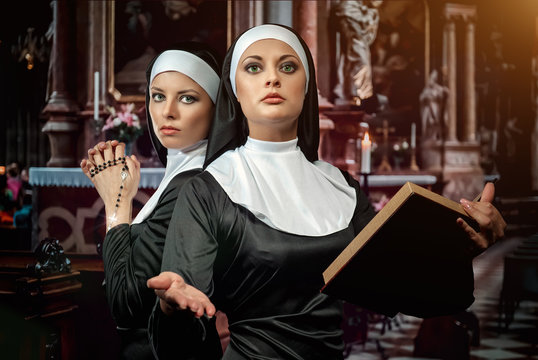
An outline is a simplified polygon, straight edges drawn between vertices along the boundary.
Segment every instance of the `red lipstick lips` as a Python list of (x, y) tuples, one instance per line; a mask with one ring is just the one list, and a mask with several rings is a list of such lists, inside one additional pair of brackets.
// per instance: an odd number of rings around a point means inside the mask
[(283, 99), (278, 93), (271, 93), (267, 95), (262, 99), (262, 102), (270, 104), (278, 104), (284, 101), (284, 97)]
[(162, 133), (165, 135), (172, 135), (180, 132), (180, 130), (174, 127), (170, 126), (162, 126), (160, 129), (161, 133)]

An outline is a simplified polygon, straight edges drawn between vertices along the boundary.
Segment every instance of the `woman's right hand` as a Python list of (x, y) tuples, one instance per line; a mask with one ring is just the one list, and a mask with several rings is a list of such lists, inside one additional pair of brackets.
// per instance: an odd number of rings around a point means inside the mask
[(185, 283), (181, 276), (173, 272), (163, 272), (157, 276), (152, 278), (147, 281), (147, 286), (155, 290), (156, 295), (160, 298), (160, 305), (161, 309), (166, 315), (170, 315), (180, 309), (183, 310), (190, 309), (198, 319), (205, 314), (209, 317), (213, 317), (216, 311), (215, 307), (204, 293), (192, 286)]

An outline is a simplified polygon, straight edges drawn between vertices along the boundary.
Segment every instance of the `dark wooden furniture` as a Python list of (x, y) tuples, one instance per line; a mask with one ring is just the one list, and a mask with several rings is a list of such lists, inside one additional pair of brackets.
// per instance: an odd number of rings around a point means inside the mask
[(27, 251), (0, 251), (0, 320), (0, 358), (11, 359), (118, 359), (120, 341), (108, 308), (102, 284), (104, 277), (102, 260), (95, 255), (66, 254), (71, 262), (71, 272), (45, 276), (40, 279), (27, 274), (27, 265), (35, 263), (34, 253)]

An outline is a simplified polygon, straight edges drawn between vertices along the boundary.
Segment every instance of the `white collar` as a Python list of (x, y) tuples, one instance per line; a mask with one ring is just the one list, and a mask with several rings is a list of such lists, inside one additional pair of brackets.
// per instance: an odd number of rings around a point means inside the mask
[(207, 140), (202, 140), (195, 144), (182, 149), (168, 149), (167, 163), (163, 179), (155, 192), (141, 210), (131, 224), (142, 223), (152, 212), (155, 208), (160, 197), (172, 179), (179, 173), (194, 169), (202, 169), (207, 148)]
[(245, 207), (260, 220), (272, 228), (293, 234), (309, 236), (324, 236), (347, 228), (353, 216), (356, 203), (356, 193), (354, 188), (349, 186), (343, 175), (336, 167), (321, 161), (309, 162), (297, 145), (298, 139), (282, 142), (270, 142), (253, 139), (249, 137), (245, 145), (225, 153), (209, 165), (206, 170), (213, 176), (234, 203)]

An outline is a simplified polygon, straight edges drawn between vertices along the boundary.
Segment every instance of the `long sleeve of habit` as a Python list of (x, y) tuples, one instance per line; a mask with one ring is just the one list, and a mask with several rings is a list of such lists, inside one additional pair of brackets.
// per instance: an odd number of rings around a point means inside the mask
[(155, 302), (156, 297), (153, 290), (148, 288), (146, 284), (148, 279), (159, 274), (160, 270), (165, 238), (179, 190), (185, 182), (199, 172), (199, 169), (181, 173), (172, 179), (161, 196), (153, 212), (142, 223), (130, 225), (121, 224), (111, 229), (106, 236), (103, 248), (103, 256), (105, 272), (105, 286), (107, 299), (114, 319), (118, 326), (124, 328), (146, 328), (148, 319)]
[[(199, 196), (192, 180), (183, 188), (178, 197), (167, 235), (161, 270), (175, 272), (181, 275), (187, 283), (202, 291), (213, 301), (211, 297), (213, 293), (213, 269), (218, 247), (216, 236), (218, 219), (212, 217), (211, 214), (219, 214), (212, 196)], [(190, 311), (179, 311), (172, 316), (166, 316), (160, 309), (158, 300), (149, 322), (149, 336), (154, 350), (159, 359), (181, 358), (186, 359), (219, 359), (222, 355), (222, 350), (214, 319), (208, 320), (205, 316), (197, 320)], [(181, 263), (188, 264), (190, 266), (180, 266)], [(191, 241), (181, 241), (187, 238)]]

